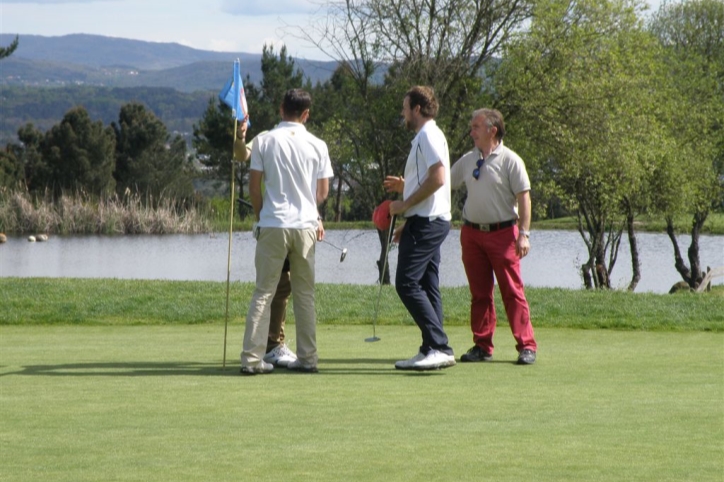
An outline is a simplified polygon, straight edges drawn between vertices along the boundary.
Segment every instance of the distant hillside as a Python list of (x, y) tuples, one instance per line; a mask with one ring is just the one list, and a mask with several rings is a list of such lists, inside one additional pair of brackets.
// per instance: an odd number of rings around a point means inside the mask
[[(233, 60), (240, 58), (242, 75), (258, 85), (262, 79), (260, 54), (203, 51), (172, 43), (156, 43), (92, 35), (77, 34), (58, 37), (20, 35), (18, 48), (11, 56), (0, 61), (0, 145), (16, 140), (17, 130), (28, 121), (44, 131), (58, 123), (69, 109), (82, 104), (93, 119), (109, 123), (116, 120), (121, 106), (132, 101), (142, 102), (160, 118), (171, 132), (176, 131), (188, 138), (193, 124), (199, 122), (210, 98), (215, 96), (231, 75)], [(329, 79), (337, 63), (295, 59), (295, 63), (313, 83)], [(15, 39), (15, 34), (0, 34), (0, 45), (8, 45)]]
[[(42, 87), (53, 87), (73, 85), (88, 85), (114, 87), (138, 87), (143, 86), (168, 87), (185, 92), (200, 90), (219, 90), (230, 75), (232, 62), (240, 58), (242, 74), (256, 84), (261, 80), (261, 54), (211, 52), (195, 49), (172, 43), (157, 43), (82, 34), (75, 34), (58, 37), (27, 35), (20, 36), (20, 43), (14, 54), (0, 63), (0, 86), (7, 85)], [(295, 63), (313, 83), (328, 79), (336, 66), (336, 62), (324, 62), (295, 59)], [(14, 38), (14, 34), (0, 34), (0, 45), (9, 44)]]
[[(146, 70), (160, 70), (189, 64), (200, 61), (224, 61), (231, 62), (237, 58), (244, 60), (254, 60), (258, 62), (261, 58), (261, 54), (236, 53), (226, 53), (198, 50), (175, 43), (160, 43), (84, 34), (73, 34), (57, 37), (49, 37), (34, 35), (21, 35), (19, 45), (14, 55), (25, 59), (51, 61), (61, 64), (75, 64), (93, 67), (123, 66)], [(10, 44), (16, 34), (0, 34), (0, 45)]]
[(117, 120), (122, 105), (132, 102), (140, 102), (152, 111), (166, 126), (171, 133), (176, 132), (190, 140), (193, 124), (198, 124), (208, 104), (209, 99), (216, 98), (216, 93), (199, 91), (192, 93), (183, 93), (170, 88), (146, 87), (124, 88), (113, 88), (82, 86), (52, 88), (0, 87), (0, 145), (16, 141), (17, 129), (30, 122), (42, 131), (46, 131), (61, 121), (66, 112), (75, 106), (83, 106), (89, 113), (91, 119), (101, 121), (106, 125)]

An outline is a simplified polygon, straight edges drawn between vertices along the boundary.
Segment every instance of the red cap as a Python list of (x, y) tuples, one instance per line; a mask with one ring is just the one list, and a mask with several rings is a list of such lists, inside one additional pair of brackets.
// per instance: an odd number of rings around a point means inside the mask
[(372, 219), (374, 223), (378, 230), (385, 231), (389, 230), (391, 224), (390, 205), (392, 201), (390, 200), (385, 200), (378, 206), (374, 210)]

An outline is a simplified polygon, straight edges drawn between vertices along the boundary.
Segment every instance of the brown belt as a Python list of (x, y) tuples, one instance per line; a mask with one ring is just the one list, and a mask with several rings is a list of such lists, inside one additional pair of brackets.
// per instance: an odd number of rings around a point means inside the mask
[(479, 224), (464, 220), (464, 225), (480, 231), (487, 232), (491, 232), (510, 227), (516, 224), (516, 220), (511, 220), (498, 223), (486, 224)]

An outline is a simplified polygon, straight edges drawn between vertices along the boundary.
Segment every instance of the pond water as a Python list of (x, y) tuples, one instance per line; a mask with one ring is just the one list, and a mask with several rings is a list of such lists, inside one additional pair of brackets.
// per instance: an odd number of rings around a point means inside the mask
[[(227, 281), (228, 233), (214, 233), (202, 235), (84, 236), (52, 236), (49, 241), (30, 243), (23, 237), (9, 237), (7, 243), (0, 245), (0, 277), (61, 277)], [(534, 231), (531, 236), (531, 253), (521, 262), (525, 285), (535, 287), (582, 288), (579, 265), (587, 258), (585, 245), (576, 231)], [(377, 279), (376, 261), (379, 255), (379, 240), (374, 230), (329, 230), (326, 235), (327, 240), (338, 247), (349, 249), (344, 262), (340, 263), (340, 252), (326, 242), (317, 245), (317, 281), (324, 283), (375, 284)], [(666, 293), (675, 282), (682, 280), (674, 268), (672, 244), (665, 234), (638, 233), (643, 277), (635, 291)], [(467, 281), (461, 260), (460, 231), (452, 229), (442, 248), (441, 281), (442, 286), (467, 286)], [(231, 273), (232, 281), (253, 281), (255, 277), (254, 258), (255, 243), (250, 232), (233, 233)], [(700, 259), (703, 267), (724, 266), (724, 236), (701, 236), (700, 241)], [(628, 242), (624, 239), (612, 277), (614, 288), (625, 288), (632, 277)], [(393, 246), (389, 260), (393, 277), (397, 261), (397, 251)], [(690, 238), (682, 235), (678, 239), (682, 253), (686, 253)], [(724, 278), (717, 278), (713, 284), (724, 284)]]

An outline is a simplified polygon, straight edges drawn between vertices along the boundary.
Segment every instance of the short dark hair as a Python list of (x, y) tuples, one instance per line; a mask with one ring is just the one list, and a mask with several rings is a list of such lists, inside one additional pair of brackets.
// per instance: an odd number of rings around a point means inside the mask
[(409, 98), (409, 105), (410, 109), (414, 109), (416, 106), (420, 106), (420, 112), (423, 117), (428, 118), (435, 118), (438, 112), (439, 105), (432, 87), (426, 86), (414, 86), (406, 93), (406, 97)]
[(503, 115), (501, 112), (495, 109), (490, 109), (484, 108), (482, 109), (478, 109), (473, 112), (472, 118), (474, 119), (479, 116), (485, 117), (487, 127), (497, 127), (496, 137), (499, 141), (502, 140), (505, 134), (505, 125)]
[(300, 118), (303, 112), (311, 107), (312, 101), (310, 94), (302, 89), (290, 89), (285, 94), (282, 104), (282, 108), (285, 115), (294, 118)]

